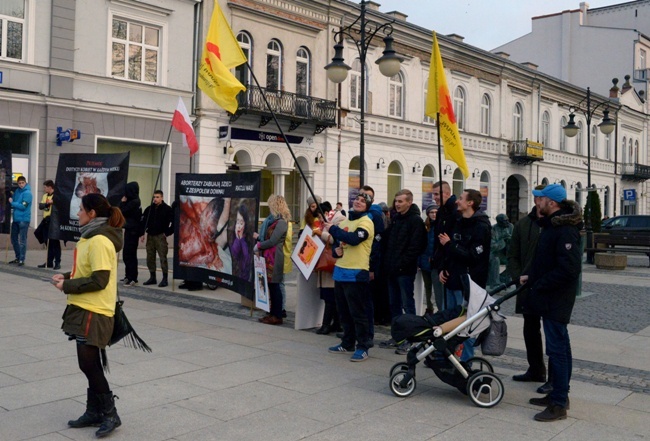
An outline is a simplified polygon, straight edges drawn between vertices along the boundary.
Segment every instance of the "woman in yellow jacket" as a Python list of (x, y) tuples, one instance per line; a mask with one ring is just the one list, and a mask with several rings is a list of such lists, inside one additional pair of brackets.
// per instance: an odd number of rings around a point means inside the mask
[(114, 397), (104, 373), (102, 359), (105, 354), (104, 350), (112, 335), (117, 294), (117, 253), (121, 250), (123, 242), (121, 228), (125, 220), (119, 208), (111, 206), (105, 197), (99, 194), (88, 194), (82, 198), (80, 209), (78, 213), (81, 237), (76, 246), (72, 272), (63, 274), (57, 274), (52, 277), (52, 283), (60, 290), (67, 294), (67, 306), (63, 316), (63, 330), (76, 344), (79, 367), (88, 380), (86, 411), (79, 419), (69, 421), (68, 425), (74, 428), (93, 426), (100, 426), (96, 433), (97, 438), (106, 436), (122, 424), (115, 408)]

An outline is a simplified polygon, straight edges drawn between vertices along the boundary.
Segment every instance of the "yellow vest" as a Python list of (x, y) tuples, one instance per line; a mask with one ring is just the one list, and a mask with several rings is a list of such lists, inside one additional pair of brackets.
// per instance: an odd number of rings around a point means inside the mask
[[(48, 195), (46, 192), (41, 199), (41, 204), (45, 204), (48, 200), (52, 200), (53, 199), (53, 195)], [(49, 205), (50, 208), (46, 210), (43, 210), (43, 218), (45, 218), (51, 215), (52, 207), (52, 205)]]
[(342, 229), (347, 229), (348, 232), (354, 232), (360, 227), (368, 232), (369, 237), (358, 245), (354, 246), (343, 244), (343, 256), (336, 261), (336, 266), (340, 268), (349, 269), (369, 270), (369, 262), (374, 235), (374, 225), (370, 217), (366, 215), (354, 220), (347, 219), (341, 222), (338, 226)]

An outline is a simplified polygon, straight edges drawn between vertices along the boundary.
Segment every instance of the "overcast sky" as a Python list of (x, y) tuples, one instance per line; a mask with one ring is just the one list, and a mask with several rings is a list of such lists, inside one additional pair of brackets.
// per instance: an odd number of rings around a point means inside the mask
[[(372, 0), (381, 5), (380, 12), (400, 11), (408, 15), (407, 21), (444, 35), (455, 33), (465, 37), (464, 42), (485, 50), (490, 50), (526, 34), (531, 31), (531, 17), (556, 13), (570, 9), (579, 9), (580, 0)], [(593, 0), (587, 2), (592, 9), (624, 2), (622, 0)]]

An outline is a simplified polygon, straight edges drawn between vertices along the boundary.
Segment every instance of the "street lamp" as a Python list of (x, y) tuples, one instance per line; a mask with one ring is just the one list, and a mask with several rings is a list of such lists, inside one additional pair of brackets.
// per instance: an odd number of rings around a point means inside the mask
[[(343, 38), (346, 37), (352, 40), (358, 49), (361, 67), (360, 76), (360, 90), (361, 94), (360, 111), (360, 186), (364, 186), (365, 160), (365, 103), (366, 97), (365, 66), (367, 53), (374, 37), (381, 31), (385, 35), (383, 39), (385, 46), (382, 57), (375, 61), (380, 71), (385, 77), (392, 77), (398, 74), (400, 70), (400, 65), (403, 59), (397, 55), (392, 47), (393, 39), (392, 35), (393, 31), (392, 22), (382, 24), (366, 19), (366, 6), (369, 1), (364, 0), (360, 2), (361, 13), (348, 27), (343, 27), (333, 35), (336, 42), (334, 47), (335, 53), (331, 63), (325, 66), (328, 78), (335, 83), (341, 83), (346, 79), (350, 67), (344, 63), (343, 52)], [(357, 30), (353, 28), (358, 24)]]
[[(614, 131), (615, 126), (615, 122), (609, 118), (609, 101), (604, 101), (599, 103), (592, 107), (590, 88), (587, 88), (587, 93), (586, 98), (570, 109), (569, 120), (568, 124), (563, 128), (564, 134), (568, 137), (573, 137), (577, 135), (579, 129), (574, 120), (576, 110), (580, 111), (584, 114), (587, 124), (587, 208), (585, 215), (585, 224), (587, 239), (587, 247), (592, 249), (593, 243), (593, 228), (591, 220), (591, 203), (589, 193), (597, 190), (592, 187), (591, 178), (591, 122), (596, 110), (602, 106), (607, 106), (603, 111), (603, 120), (598, 126), (603, 134), (608, 135)], [(592, 264), (594, 259), (594, 252), (587, 252), (587, 263)], [(586, 109), (582, 110), (579, 106), (586, 101)]]

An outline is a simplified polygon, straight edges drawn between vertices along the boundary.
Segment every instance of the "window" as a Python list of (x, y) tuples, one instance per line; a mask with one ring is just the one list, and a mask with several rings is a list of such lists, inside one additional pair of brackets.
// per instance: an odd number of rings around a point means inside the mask
[(635, 156), (633, 146), (633, 141), (631, 137), (629, 140), (629, 158), (627, 162), (631, 164), (635, 162), (634, 160)]
[(310, 90), (311, 86), (310, 81), (310, 55), (307, 49), (301, 46), (296, 53), (296, 94), (309, 96), (311, 91)]
[(429, 205), (433, 203), (433, 187), (435, 180), (435, 170), (432, 165), (426, 165), (423, 170), (422, 179), (422, 203), (421, 207), (425, 208)]
[(481, 101), (480, 116), (480, 133), (486, 135), (490, 135), (491, 123), (491, 102), (490, 98), (488, 94), (484, 94)]
[(597, 133), (598, 129), (596, 125), (595, 125), (591, 127), (591, 153), (593, 157), (598, 158), (599, 157), (598, 150), (598, 140)]
[(611, 159), (611, 134), (604, 135), (604, 139), (605, 159)]
[(350, 78), (350, 108), (352, 109), (359, 110), (361, 106), (361, 101), (362, 97), (361, 92), (361, 61), (357, 58), (353, 63), (349, 72)]
[(459, 130), (465, 130), (465, 92), (461, 87), (457, 87), (454, 92), (453, 104), (454, 112), (457, 121), (457, 125)]
[(639, 68), (642, 69), (646, 69), (647, 65), (646, 64), (646, 51), (642, 49), (640, 49), (639, 58)]
[(482, 201), (480, 205), (480, 209), (486, 213), (488, 213), (489, 203), (489, 186), (490, 176), (487, 171), (482, 171), (480, 178), (480, 190)]
[(424, 102), (423, 111), (423, 123), (428, 124), (435, 124), (435, 118), (427, 116), (425, 113), (426, 111), (427, 102), (428, 90), (428, 77), (424, 84), (424, 95), (423, 104)]
[(541, 141), (544, 147), (548, 147), (550, 143), (550, 116), (549, 112), (545, 111), (542, 116), (541, 135)]
[(578, 128), (578, 132), (576, 136), (576, 154), (581, 155), (583, 154), (583, 135), (584, 129), (583, 124), (581, 121), (577, 123)]
[[(352, 158), (349, 164), (348, 179), (348, 207), (351, 208), (352, 207), (352, 203), (358, 194), (360, 187), (360, 181), (361, 183), (360, 174), (360, 159), (359, 155)], [(367, 165), (364, 161), (364, 182), (367, 182)]]
[(0, 59), (4, 59), (23, 60), (23, 40), (25, 21), (25, 0), (3, 0), (0, 4)]
[(621, 163), (627, 163), (627, 150), (626, 137), (623, 137), (622, 142)]
[(159, 76), (160, 30), (159, 28), (119, 18), (113, 18), (112, 27), (112, 72), (113, 77), (148, 83), (157, 83)]
[(398, 161), (393, 161), (388, 165), (387, 180), (387, 184), (388, 198), (391, 202), (396, 193), (403, 188), (402, 185), (402, 168)]
[[(248, 61), (248, 63), (252, 63), (252, 40), (250, 36), (247, 32), (240, 32), (237, 36), (237, 40), (245, 56)], [(250, 72), (247, 63), (243, 63), (235, 68), (235, 76), (242, 84), (246, 85), (251, 83)]]
[(452, 188), (452, 193), (458, 197), (462, 194), (465, 189), (465, 179), (460, 168), (456, 168), (453, 173)]
[(605, 217), (609, 217), (609, 213), (610, 213), (609, 209), (610, 201), (610, 187), (608, 186), (606, 187), (605, 188), (604, 195), (603, 212), (603, 216)]
[(268, 89), (274, 91), (282, 90), (282, 49), (279, 40), (271, 40), (267, 46), (266, 87)]
[(389, 79), (389, 116), (399, 118), (403, 118), (404, 100), (404, 86), (403, 88), (404, 82), (402, 73), (401, 72), (394, 76)]
[(514, 107), (513, 114), (513, 132), (514, 140), (524, 140), (523, 131), (523, 108), (520, 103), (516, 103)]
[(560, 151), (565, 152), (566, 152), (566, 141), (567, 137), (564, 133), (564, 127), (568, 124), (567, 119), (564, 115), (561, 119), (560, 124), (560, 140), (559, 145)]

